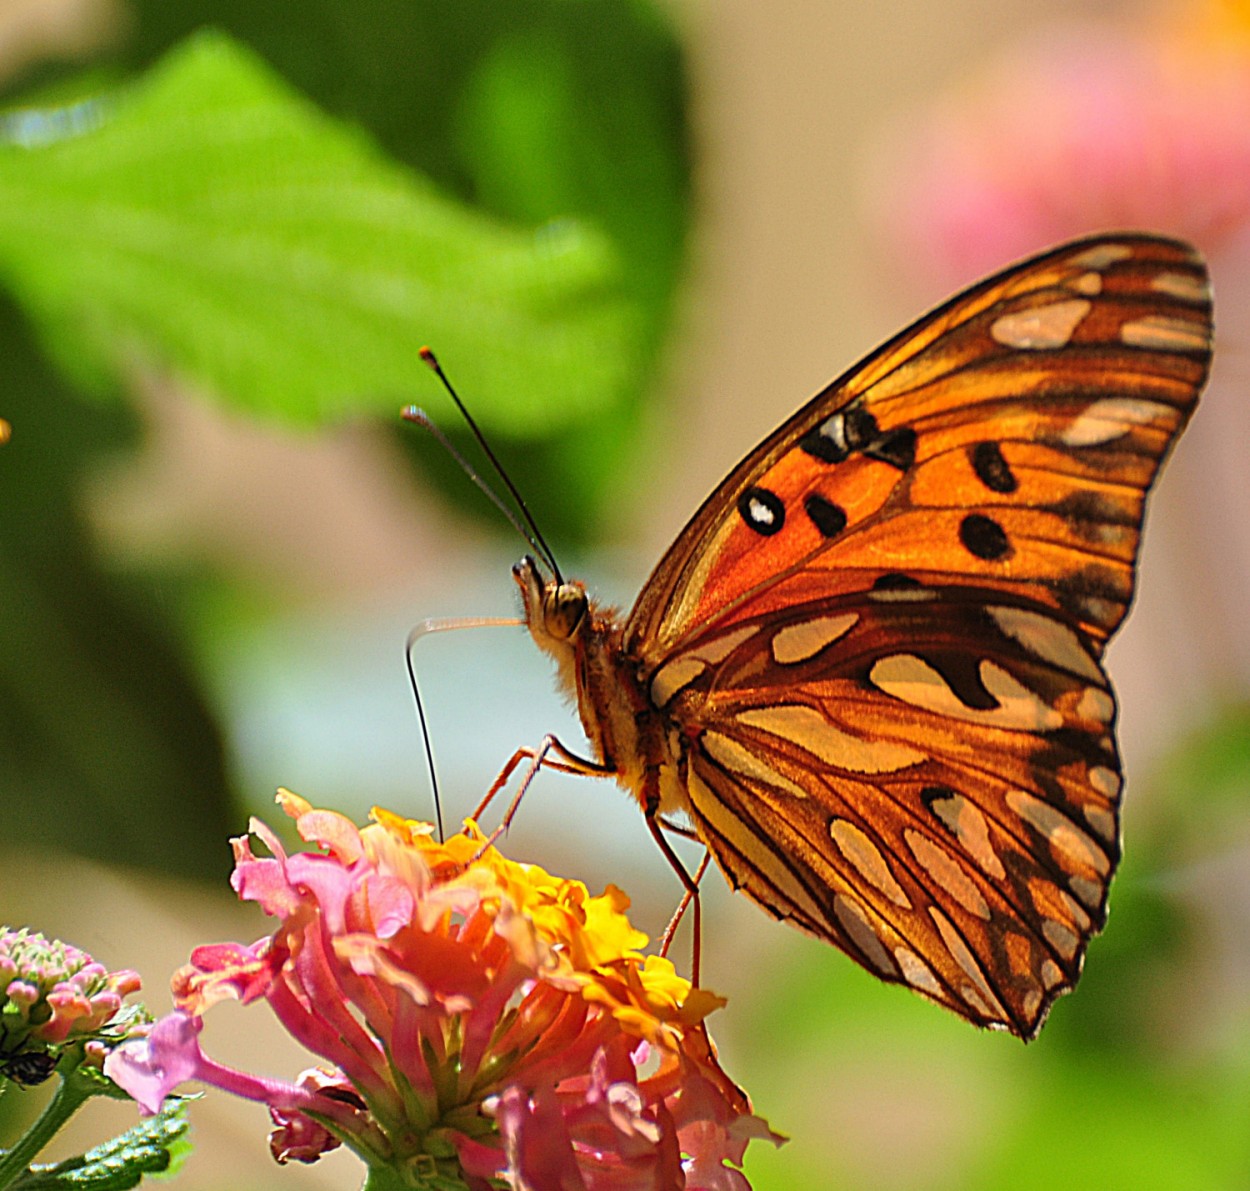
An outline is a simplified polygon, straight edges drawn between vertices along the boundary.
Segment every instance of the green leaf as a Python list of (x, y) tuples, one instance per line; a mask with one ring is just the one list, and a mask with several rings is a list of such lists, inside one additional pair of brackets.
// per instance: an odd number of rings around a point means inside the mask
[(125, 1191), (136, 1186), (145, 1175), (165, 1175), (174, 1173), (190, 1151), (186, 1107), (190, 1098), (170, 1098), (158, 1115), (144, 1120), (123, 1134), (77, 1157), (56, 1164), (32, 1166), (29, 1172), (11, 1185), (20, 1191)]
[(483, 419), (518, 435), (582, 421), (619, 401), (630, 386), (640, 347), (639, 315), (625, 299), (609, 242), (577, 219), (552, 222), (535, 231), (511, 227), (458, 205), (418, 176), (386, 160), (362, 133), (325, 117), (249, 52), (219, 34), (203, 34), (169, 55), (146, 79), (113, 97), (52, 111), (16, 113), (8, 120), (9, 144), (0, 149), (0, 268), (63, 368), (84, 386), (106, 392), (138, 361), (170, 366), (250, 411), (306, 422), (393, 409), (405, 400), (440, 399), (415, 352), (422, 342), (433, 342)]

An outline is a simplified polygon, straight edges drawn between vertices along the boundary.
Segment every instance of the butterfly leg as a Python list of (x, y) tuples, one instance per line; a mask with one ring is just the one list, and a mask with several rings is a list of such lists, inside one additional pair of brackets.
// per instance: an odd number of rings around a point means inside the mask
[(666, 955), (676, 929), (688, 906), (693, 909), (693, 936), (690, 980), (694, 986), (698, 984), (700, 967), (702, 927), (699, 882), (707, 868), (709, 854), (705, 854), (695, 876), (691, 876), (664, 834), (658, 814), (658, 805), (647, 805), (644, 809), (644, 815), (647, 826), (661, 852), (681, 882), (685, 890), (682, 900), (662, 937), (660, 955)]
[(494, 798), (505, 785), (522, 761), (530, 761), (516, 791), (503, 815), (499, 825), (491, 834), (483, 848), (492, 846), (508, 829), (530, 784), (541, 768), (585, 776), (610, 777), (616, 773), (612, 767), (583, 757), (571, 751), (555, 736), (547, 735), (537, 749), (527, 748), (518, 749), (505, 765), (474, 812), (473, 817), (475, 821), (480, 818)]
[[(686, 889), (661, 937), (659, 952), (660, 957), (667, 956), (678, 928), (687, 910), (699, 895)], [(710, 862), (710, 852), (705, 850), (704, 855), (693, 877), (694, 884), (699, 887)]]

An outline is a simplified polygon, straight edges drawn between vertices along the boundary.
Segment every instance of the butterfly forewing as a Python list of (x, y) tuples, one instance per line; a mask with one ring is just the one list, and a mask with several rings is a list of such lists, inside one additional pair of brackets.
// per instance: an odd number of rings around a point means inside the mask
[(1204, 383), (1210, 352), (1210, 303), (1204, 269), (1187, 245), (1152, 237), (1126, 236), (1079, 242), (1024, 263), (946, 303), (829, 386), (748, 456), (693, 518), (647, 583), (626, 626), (625, 649), (657, 663), (713, 620), (783, 608), (812, 596), (867, 589), (884, 575), (901, 573), (926, 582), (998, 586), (1064, 614), (1097, 642), (1105, 641), (1127, 611), (1145, 491)]
[[(728, 877), (773, 913), (831, 942), (882, 979), (904, 984), (975, 1022), (1033, 1037), (1055, 997), (1076, 983), (1088, 941), (1104, 922), (1108, 885), (1118, 860), (1121, 768), (1114, 737), (1115, 704), (1100, 656), (1129, 606), (1146, 492), (1199, 395), (1210, 362), (1211, 310), (1205, 269), (1191, 247), (1170, 239), (1129, 234), (1078, 241), (1022, 263), (948, 301), (832, 383), (753, 451), (700, 508), (653, 573), (624, 626), (594, 606), (568, 657), (583, 721), (607, 768), (635, 793), (649, 817), (684, 810)], [(531, 565), (522, 584), (531, 631), (558, 658), (561, 646), (543, 626)]]

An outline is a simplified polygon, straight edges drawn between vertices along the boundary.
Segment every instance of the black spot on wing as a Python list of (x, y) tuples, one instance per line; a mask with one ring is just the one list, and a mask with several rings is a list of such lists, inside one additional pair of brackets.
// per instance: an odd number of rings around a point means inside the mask
[(1107, 526), (1137, 528), (1139, 520), (1133, 510), (1124, 507), (1112, 500), (1094, 491), (1077, 491), (1050, 505), (1049, 510), (1064, 519), (1074, 532), (1086, 540), (1096, 542), (1103, 540)]
[(889, 572), (879, 576), (872, 584), (872, 589), (876, 591), (907, 591), (920, 589), (922, 585), (920, 581), (911, 576), (898, 572)]
[(835, 413), (803, 436), (799, 442), (800, 448), (813, 457), (825, 463), (839, 463), (848, 458), (851, 453), (864, 448), (878, 438), (878, 425), (874, 416), (860, 408), (853, 408)]
[(825, 538), (832, 538), (842, 532), (847, 523), (847, 514), (842, 507), (813, 492), (804, 499), (804, 509), (812, 523)]
[(1006, 533), (998, 522), (991, 518), (982, 514), (968, 514), (961, 523), (959, 531), (960, 540), (969, 553), (985, 561), (998, 561), (1007, 556), (1011, 549)]
[(1079, 619), (1087, 619), (1099, 624), (1116, 621), (1129, 601), (1131, 594), (1131, 579), (1106, 566), (1095, 563), (1081, 568), (1066, 575), (1050, 584), (1061, 607)]
[(905, 473), (914, 464), (917, 438), (916, 432), (910, 428), (898, 428), (879, 437), (865, 446), (863, 452), (865, 456), (888, 464)]
[(839, 463), (848, 458), (850, 452), (842, 438), (833, 436), (830, 420), (812, 429), (799, 440), (799, 446), (804, 452), (822, 462), (829, 463)]
[(974, 472), (983, 485), (992, 492), (1003, 494), (1009, 494), (1017, 490), (1018, 482), (1005, 459), (998, 442), (982, 442), (968, 448), (968, 456)]
[(739, 512), (748, 528), (764, 536), (770, 536), (780, 531), (785, 521), (785, 508), (783, 502), (775, 493), (761, 487), (753, 487), (744, 491), (738, 499), (737, 505)]

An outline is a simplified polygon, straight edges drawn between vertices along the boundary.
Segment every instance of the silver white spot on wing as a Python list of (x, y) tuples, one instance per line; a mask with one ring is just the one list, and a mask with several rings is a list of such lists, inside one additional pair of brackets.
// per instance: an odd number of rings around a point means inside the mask
[(739, 722), (770, 734), (798, 747), (831, 765), (854, 773), (871, 774), (895, 772), (925, 760), (928, 755), (909, 746), (884, 738), (868, 740), (844, 731), (836, 726), (821, 712), (802, 704), (781, 704), (744, 710), (734, 717)]
[(849, 450), (846, 432), (846, 420), (844, 412), (837, 412), (832, 415), (819, 426), (818, 431), (819, 436), (828, 440), (836, 449), (838, 453), (844, 453)]
[(911, 986), (949, 1003), (949, 999), (930, 968), (910, 949), (900, 946), (894, 948), (893, 954), (905, 981)]
[(834, 896), (834, 909), (836, 917), (856, 947), (877, 970), (892, 977), (897, 971), (889, 953), (870, 924), (867, 914), (858, 901), (846, 894), (839, 893)]
[(1104, 679), (1099, 666), (1073, 630), (1053, 617), (1027, 609), (1009, 606), (991, 606), (986, 610), (1004, 634), (1016, 641), (1035, 656), (1079, 676), (1098, 682)]
[(1067, 862), (1066, 867), (1080, 866), (1106, 877), (1110, 871), (1110, 861), (1106, 854), (1090, 836), (1059, 810), (1031, 794), (1021, 790), (1010, 790), (1005, 799), (1008, 806), (1047, 840), (1056, 855), (1061, 854)]
[(1120, 338), (1127, 346), (1159, 351), (1178, 352), (1201, 352), (1206, 350), (1210, 342), (1206, 326), (1183, 319), (1159, 315), (1154, 315), (1124, 323), (1121, 327)]
[(1091, 271), (1082, 274), (1070, 283), (1070, 287), (1077, 292), (1089, 296), (1095, 296), (1101, 293), (1103, 285), (1103, 279), (1100, 273), (1096, 271)]
[(862, 829), (845, 819), (834, 818), (829, 825), (829, 834), (846, 861), (859, 873), (861, 877), (895, 904), (905, 909), (912, 909), (912, 903), (893, 874), (888, 863), (878, 847)]
[(1070, 960), (1074, 957), (1079, 941), (1078, 936), (1067, 926), (1053, 919), (1046, 919), (1043, 923), (1042, 931), (1045, 938), (1063, 959)]
[(1081, 808), (1087, 821), (1098, 836), (1105, 842), (1109, 844), (1114, 843), (1117, 837), (1117, 828), (1114, 814), (1108, 809), (1092, 804), (1086, 804)]
[(743, 777), (765, 783), (801, 799), (805, 799), (809, 796), (806, 790), (787, 776), (768, 764), (757, 755), (732, 738), (721, 733), (709, 730), (701, 738), (703, 748), (711, 758), (727, 770)]
[(962, 702), (937, 670), (921, 657), (909, 654), (893, 654), (879, 659), (870, 670), (870, 681), (886, 694), (920, 708), (952, 718), (1000, 728), (1039, 732), (1062, 728), (1063, 716), (996, 663), (986, 659), (979, 664), (980, 681), (998, 703), (997, 708), (970, 708)]
[(1116, 771), (1104, 766), (1095, 766), (1090, 768), (1088, 775), (1089, 783), (1099, 794), (1108, 799), (1114, 799), (1118, 796), (1122, 783), (1122, 778)]
[(1004, 867), (989, 838), (988, 821), (980, 809), (963, 795), (953, 793), (949, 796), (933, 799), (930, 805), (932, 811), (960, 843), (981, 869), (995, 879), (1002, 880), (1006, 875)]
[(1130, 432), (1134, 425), (1144, 425), (1168, 417), (1175, 417), (1175, 411), (1168, 405), (1139, 398), (1113, 397), (1094, 402), (1078, 415), (1061, 434), (1061, 441), (1069, 447), (1078, 448), (1103, 444), (1121, 437)]
[(1132, 250), (1129, 246), (1116, 244), (1101, 244), (1087, 249), (1070, 259), (1068, 263), (1079, 268), (1099, 270), (1103, 270), (1115, 263), (1131, 258)]
[[(974, 1007), (986, 1014), (1005, 1021), (1007, 1016), (999, 1000), (991, 990), (975, 957), (949, 918), (938, 907), (930, 906), (928, 911), (944, 944), (958, 965), (970, 979), (984, 1005), (977, 1005), (970, 1000)], [(968, 1001), (967, 990), (960, 990)]]
[(1057, 892), (1077, 930), (1082, 932), (1090, 930), (1091, 925), (1091, 918), (1083, 906), (1074, 898), (1062, 889), (1058, 889)]
[(747, 502), (747, 509), (749, 518), (755, 525), (771, 526), (776, 519), (776, 514), (770, 506), (756, 496), (751, 496)]
[(1166, 271), (1157, 275), (1150, 283), (1152, 289), (1179, 300), (1196, 304), (1203, 304), (1210, 300), (1210, 287), (1203, 279), (1184, 273)]
[(1022, 1004), (1025, 1015), (1030, 1020), (1034, 1018), (1040, 1006), (1043, 994), (1040, 990), (1035, 987), (1030, 989), (1025, 993)]
[[(741, 853), (749, 871), (765, 874), (767, 883), (776, 889), (772, 895), (786, 900), (811, 922), (823, 922), (826, 918), (826, 911), (786, 866), (778, 863), (776, 855), (749, 830), (721, 797), (714, 792), (692, 767), (686, 779), (693, 813), (707, 822), (715, 835), (730, 840), (734, 849)], [(760, 896), (760, 888), (747, 879), (745, 885), (755, 896)], [(777, 912), (780, 908), (761, 896), (762, 903)]]
[(1024, 350), (1055, 349), (1067, 345), (1080, 323), (1093, 307), (1088, 300), (1081, 298), (1065, 300), (1002, 315), (991, 324), (990, 335), (999, 343), (1008, 347)]
[(650, 691), (653, 703), (660, 708), (665, 707), (677, 693), (699, 677), (706, 669), (722, 661), (735, 649), (758, 631), (754, 625), (748, 625), (688, 650), (677, 653), (660, 667), (651, 678)]
[(664, 708), (677, 693), (699, 677), (707, 670), (707, 663), (697, 656), (680, 656), (658, 669), (652, 679), (650, 691), (652, 701), (657, 708)]
[(951, 897), (967, 912), (985, 921), (989, 921), (991, 916), (989, 907), (977, 886), (961, 865), (943, 848), (926, 835), (912, 828), (905, 828), (904, 833), (905, 842), (912, 854), (936, 885)]
[(1111, 694), (1101, 687), (1089, 687), (1083, 692), (1076, 708), (1077, 715), (1104, 725), (1110, 723), (1115, 713), (1115, 702)]
[(938, 594), (935, 590), (921, 586), (902, 586), (898, 587), (889, 587), (873, 588), (868, 591), (868, 598), (879, 603), (914, 603), (923, 602), (935, 599)]
[(1076, 896), (1088, 907), (1095, 909), (1100, 905), (1105, 886), (1097, 881), (1077, 876), (1070, 876), (1068, 882)]

